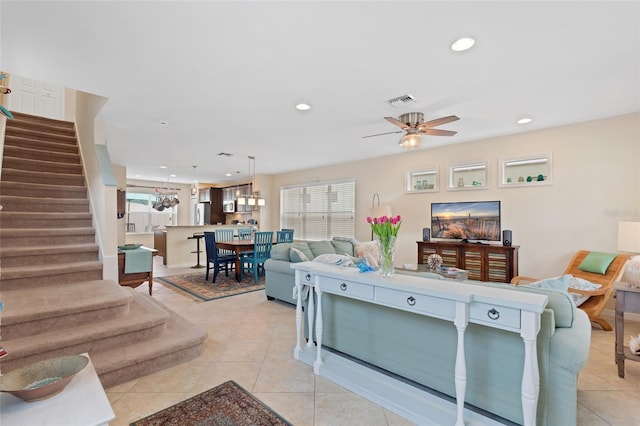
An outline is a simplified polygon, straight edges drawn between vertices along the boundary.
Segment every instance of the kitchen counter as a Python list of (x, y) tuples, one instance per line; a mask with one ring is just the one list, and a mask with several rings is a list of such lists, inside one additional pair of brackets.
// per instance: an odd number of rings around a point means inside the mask
[[(242, 228), (253, 228), (257, 230), (257, 226), (248, 224), (240, 224), (236, 225), (186, 225), (166, 226), (164, 229), (164, 247), (154, 247), (157, 249), (164, 248), (164, 256), (163, 263), (169, 268), (177, 268), (193, 266), (196, 262), (196, 254), (192, 252), (196, 251), (196, 242), (192, 239), (187, 239), (195, 234), (201, 234), (207, 231), (215, 231), (216, 229), (227, 228), (237, 229)], [(201, 259), (206, 259), (204, 243), (202, 241), (200, 246), (201, 252)], [(156, 246), (161, 246), (163, 243), (157, 242)]]

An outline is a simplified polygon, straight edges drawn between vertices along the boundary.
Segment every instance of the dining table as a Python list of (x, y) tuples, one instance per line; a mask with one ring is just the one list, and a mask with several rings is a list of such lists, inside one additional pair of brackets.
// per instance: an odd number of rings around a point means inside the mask
[[(254, 247), (254, 240), (245, 240), (234, 238), (233, 240), (225, 241), (217, 241), (216, 245), (218, 249), (224, 249), (233, 251), (235, 254), (235, 273), (237, 281), (241, 281), (241, 273), (242, 269), (241, 252), (253, 251)], [(277, 244), (274, 240), (273, 245)]]

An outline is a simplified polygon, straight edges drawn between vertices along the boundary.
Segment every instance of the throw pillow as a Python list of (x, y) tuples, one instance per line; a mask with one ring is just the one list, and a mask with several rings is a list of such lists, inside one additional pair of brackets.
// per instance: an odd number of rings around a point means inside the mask
[(291, 247), (293, 247), (302, 252), (307, 258), (308, 259), (313, 259), (315, 256), (310, 249), (308, 243), (306, 242), (293, 242), (295, 243), (291, 243)]
[[(590, 281), (577, 277), (572, 277), (569, 286), (571, 288), (588, 291), (593, 291), (598, 289), (602, 286), (600, 284), (592, 283)], [(578, 307), (588, 300), (591, 296), (575, 293), (570, 293), (572, 296), (577, 307)]]
[(309, 258), (301, 251), (293, 247), (290, 247), (290, 262), (295, 263), (309, 261)]
[(291, 243), (282, 243), (273, 245), (270, 255), (270, 259), (285, 261), (290, 261), (290, 251)]
[(355, 241), (347, 241), (344, 239), (338, 239), (341, 237), (334, 237), (331, 243), (337, 254), (343, 254), (351, 256), (355, 255), (354, 254), (354, 247)]
[(376, 268), (379, 266), (379, 255), (378, 246), (376, 241), (372, 241), (368, 242), (359, 242), (355, 244), (356, 257), (364, 257), (369, 265), (370, 266)]
[(618, 254), (605, 253), (599, 252), (590, 252), (583, 260), (578, 267), (579, 270), (600, 274), (605, 274), (608, 267)]
[(326, 240), (321, 240), (319, 241), (312, 241), (308, 242), (309, 249), (313, 254), (313, 256), (309, 258), (314, 258), (320, 255), (325, 254), (335, 254), (336, 252), (331, 242)]
[(522, 285), (524, 286), (538, 288), (543, 288), (559, 290), (563, 291), (567, 291), (569, 287), (570, 282), (573, 277), (571, 274), (566, 274), (561, 276), (550, 278), (545, 279)]
[(338, 254), (321, 254), (312, 260), (321, 263), (332, 264), (338, 266), (344, 266), (346, 267), (354, 265), (354, 262), (350, 256)]

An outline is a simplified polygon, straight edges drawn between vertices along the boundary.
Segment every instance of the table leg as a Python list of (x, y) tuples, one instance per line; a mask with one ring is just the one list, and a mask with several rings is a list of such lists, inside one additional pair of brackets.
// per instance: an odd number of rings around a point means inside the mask
[(615, 359), (618, 371), (618, 376), (623, 379), (625, 376), (624, 361), (625, 363), (624, 344), (623, 340), (624, 338), (624, 317), (625, 291), (617, 291), (616, 294), (615, 327)]
[(236, 279), (238, 282), (241, 281), (242, 263), (241, 259), (240, 250), (239, 249), (235, 249), (236, 258), (235, 265), (235, 269)]

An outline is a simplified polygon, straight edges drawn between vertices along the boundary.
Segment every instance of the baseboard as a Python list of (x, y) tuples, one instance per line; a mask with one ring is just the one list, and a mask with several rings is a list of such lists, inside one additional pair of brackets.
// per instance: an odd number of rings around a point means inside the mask
[[(333, 352), (322, 350), (322, 364), (319, 369), (319, 375), (417, 424), (438, 426), (443, 425), (455, 425), (457, 418), (457, 408), (455, 403), (382, 373), (350, 360)], [(464, 425), (469, 426), (479, 426), (502, 425), (502, 423), (466, 408), (464, 408)], [(311, 347), (303, 346), (299, 355), (299, 360), (313, 367), (317, 352), (315, 346)]]
[[(640, 322), (640, 313), (629, 312), (625, 312), (624, 315), (625, 320), (628, 320)], [(602, 312), (614, 318), (614, 323), (615, 321), (615, 309), (606, 309)]]

